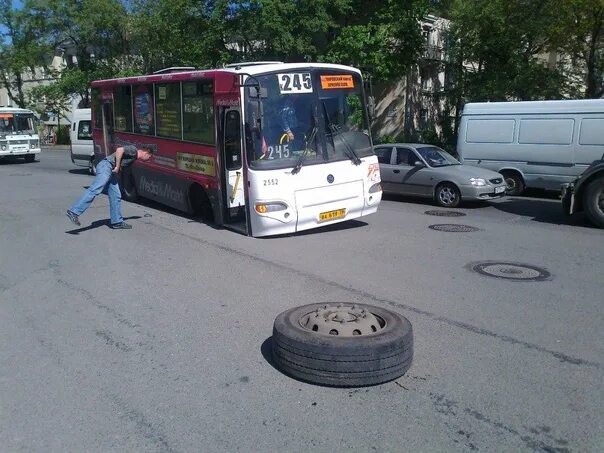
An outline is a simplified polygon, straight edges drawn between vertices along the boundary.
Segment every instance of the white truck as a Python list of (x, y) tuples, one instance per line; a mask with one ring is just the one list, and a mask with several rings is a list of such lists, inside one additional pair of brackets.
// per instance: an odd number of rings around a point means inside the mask
[(473, 103), (466, 104), (462, 113), (457, 146), (457, 151), (464, 163), (483, 167), (501, 173), (506, 181), (509, 195), (520, 195), (526, 187), (559, 190), (562, 184), (571, 183), (596, 160), (601, 158), (604, 153), (604, 99), (574, 100)]
[(35, 117), (33, 112), (27, 109), (13, 108), (0, 108), (0, 158), (13, 156), (24, 157), (27, 162), (33, 162), (35, 159), (35, 155), (41, 152), (39, 137), (35, 129)]

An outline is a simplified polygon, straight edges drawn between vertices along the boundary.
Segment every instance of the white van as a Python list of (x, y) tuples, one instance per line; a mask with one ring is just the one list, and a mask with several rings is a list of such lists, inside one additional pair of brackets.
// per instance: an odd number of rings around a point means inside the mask
[(89, 173), (94, 175), (96, 172), (96, 168), (94, 156), (91, 117), (91, 108), (85, 109), (76, 109), (73, 115), (73, 119), (70, 131), (71, 151), (71, 160), (75, 165), (88, 167)]
[(573, 182), (591, 163), (604, 155), (604, 99), (586, 100), (535, 101), (513, 102), (471, 103), (465, 105), (462, 113), (457, 145), (457, 151), (464, 163), (490, 169), (499, 172), (505, 177), (509, 195), (519, 195), (527, 187), (560, 190), (561, 184)]

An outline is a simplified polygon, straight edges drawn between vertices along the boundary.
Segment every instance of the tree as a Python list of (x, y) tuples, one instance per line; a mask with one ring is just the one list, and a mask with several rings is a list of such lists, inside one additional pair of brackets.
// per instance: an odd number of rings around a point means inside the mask
[(486, 3), (480, 0), (459, 0), (454, 3), (452, 13), (451, 42), (450, 53), (455, 62), (458, 82), (463, 83), (463, 96), (469, 101), (486, 101), (547, 99), (560, 97), (562, 77), (559, 68), (548, 66), (547, 54), (551, 48), (547, 30), (551, 28), (556, 12), (554, 5), (560, 3), (549, 0), (492, 0)]
[(62, 51), (71, 58), (67, 58), (66, 65), (60, 72), (51, 74), (57, 81), (56, 90), (68, 96), (79, 95), (83, 100), (84, 105), (89, 104), (89, 87), (91, 81), (100, 78), (111, 77), (121, 72), (131, 73), (133, 64), (128, 60), (129, 53), (127, 36), (128, 26), (128, 16), (122, 3), (118, 0), (27, 0), (23, 9), (28, 15), (38, 21), (40, 32), (36, 43), (48, 49)]
[(27, 74), (35, 74), (37, 68), (43, 65), (45, 56), (49, 50), (48, 46), (40, 45), (38, 41), (38, 21), (27, 14), (26, 9), (14, 9), (11, 0), (0, 0), (0, 30), (6, 30), (0, 33), (0, 85), (5, 87), (9, 96), (20, 107), (25, 107), (27, 100), (24, 88), (24, 84)]
[(395, 0), (384, 0), (373, 2), (369, 5), (365, 2), (357, 0), (352, 4), (348, 14), (339, 18), (340, 28), (333, 33), (335, 38), (329, 47), (324, 59), (328, 61), (350, 64), (360, 68), (367, 74), (380, 79), (389, 79), (406, 73), (408, 69), (418, 61), (424, 42), (421, 32), (421, 20), (428, 11), (428, 2), (424, 0), (408, 0), (403, 2)]
[(564, 69), (572, 84), (584, 86), (583, 93), (585, 98), (598, 98), (604, 96), (604, 0), (567, 0), (560, 3), (556, 19), (551, 31), (551, 36), (553, 47), (557, 48), (562, 56), (569, 56)]

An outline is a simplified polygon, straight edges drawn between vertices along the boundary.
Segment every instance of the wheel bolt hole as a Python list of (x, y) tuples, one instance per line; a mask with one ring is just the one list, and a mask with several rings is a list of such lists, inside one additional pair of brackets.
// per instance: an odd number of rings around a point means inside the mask
[(377, 328), (373, 325), (371, 325), (371, 328), (373, 332), (376, 332), (377, 330)]
[(331, 329), (333, 330), (330, 330), (329, 334), (332, 335), (337, 335), (335, 336), (339, 335), (338, 331), (335, 329)]
[(312, 330), (316, 332), (317, 330), (318, 332), (318, 325), (314, 324), (312, 328)]
[(361, 331), (356, 329), (354, 330), (353, 331), (353, 336), (356, 336), (361, 335)]

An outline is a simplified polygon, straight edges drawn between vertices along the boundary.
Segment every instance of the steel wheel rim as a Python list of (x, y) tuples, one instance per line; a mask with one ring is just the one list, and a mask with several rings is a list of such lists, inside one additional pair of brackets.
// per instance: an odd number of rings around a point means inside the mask
[(365, 336), (377, 333), (383, 329), (386, 324), (384, 319), (368, 310), (367, 308), (353, 304), (337, 303), (339, 304), (326, 304), (309, 313), (303, 315), (298, 318), (297, 322), (304, 330), (321, 335), (326, 335), (344, 337), (348, 337)]

